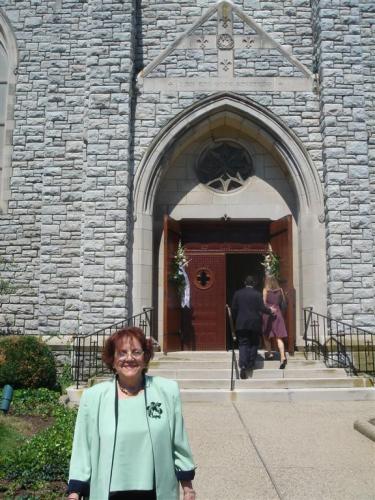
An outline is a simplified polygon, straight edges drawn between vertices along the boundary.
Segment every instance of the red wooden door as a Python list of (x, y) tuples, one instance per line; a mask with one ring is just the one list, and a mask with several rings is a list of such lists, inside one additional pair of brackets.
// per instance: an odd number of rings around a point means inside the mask
[(181, 323), (181, 308), (180, 299), (178, 295), (176, 287), (170, 280), (171, 267), (171, 263), (176, 253), (181, 236), (180, 223), (166, 215), (164, 217), (164, 313), (163, 317), (164, 325), (163, 346), (164, 352), (182, 350)]
[(189, 317), (184, 322), (186, 325), (185, 347), (195, 350), (226, 350), (226, 321), (225, 312), (226, 290), (226, 258), (224, 253), (191, 253), (187, 252), (188, 261), (187, 272), (189, 278), (191, 294), (191, 308), (189, 312)]
[(288, 336), (287, 346), (289, 353), (293, 353), (295, 344), (295, 331), (296, 327), (295, 314), (295, 291), (293, 283), (293, 257), (292, 234), (292, 216), (289, 215), (278, 220), (271, 222), (270, 227), (270, 242), (272, 249), (280, 258), (280, 283), (288, 300), (288, 306), (285, 315), (285, 320)]

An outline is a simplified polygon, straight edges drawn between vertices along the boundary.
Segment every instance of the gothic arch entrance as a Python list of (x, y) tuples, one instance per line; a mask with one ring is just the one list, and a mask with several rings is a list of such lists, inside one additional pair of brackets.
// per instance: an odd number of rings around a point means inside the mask
[[(165, 349), (172, 350), (178, 347), (171, 342), (169, 346), (166, 318), (163, 313), (168, 296), (168, 272), (165, 262), (165, 230), (163, 220), (166, 214), (178, 221), (220, 220), (227, 218), (236, 221), (270, 224), (275, 221), (289, 216), (293, 244), (288, 257), (291, 263), (296, 309), (296, 344), (301, 343), (300, 308), (309, 304), (324, 313), (326, 308), (325, 285), (325, 239), (321, 216), (323, 209), (320, 181), (313, 165), (302, 145), (277, 118), (259, 105), (231, 94), (214, 96), (193, 106), (181, 114), (160, 133), (138, 167), (135, 185), (135, 223), (133, 257), (133, 311), (138, 312), (142, 307), (152, 305), (157, 308), (158, 339)], [(255, 170), (246, 183), (230, 193), (217, 193), (199, 181), (195, 170), (197, 159), (210, 141), (226, 141), (236, 141), (246, 148), (253, 160)], [(199, 348), (191, 344), (185, 348)], [(318, 283), (315, 276), (322, 277)]]

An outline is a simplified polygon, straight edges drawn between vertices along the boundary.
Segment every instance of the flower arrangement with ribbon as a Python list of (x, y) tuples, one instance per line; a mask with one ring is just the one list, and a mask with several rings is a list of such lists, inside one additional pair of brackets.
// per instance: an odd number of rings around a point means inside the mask
[(265, 268), (265, 272), (266, 276), (271, 276), (279, 280), (280, 276), (280, 257), (271, 250), (267, 252), (267, 253), (264, 257), (264, 259), (261, 265)]
[(188, 260), (185, 254), (185, 250), (180, 240), (179, 242), (177, 250), (172, 260), (171, 267), (171, 272), (169, 276), (170, 280), (174, 283), (177, 289), (178, 294), (181, 299), (181, 307), (190, 307), (190, 287), (188, 277), (185, 268), (188, 264)]

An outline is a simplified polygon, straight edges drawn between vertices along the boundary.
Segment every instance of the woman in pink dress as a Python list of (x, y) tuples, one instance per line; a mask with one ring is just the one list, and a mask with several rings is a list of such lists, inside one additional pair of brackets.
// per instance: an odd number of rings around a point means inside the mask
[(263, 292), (263, 298), (265, 305), (271, 309), (274, 313), (274, 317), (263, 315), (263, 335), (265, 344), (267, 351), (265, 355), (266, 359), (273, 359), (270, 347), (270, 339), (275, 337), (280, 354), (280, 369), (285, 369), (287, 362), (283, 338), (287, 338), (287, 333), (284, 320), (280, 306), (282, 302), (286, 303), (285, 295), (276, 278), (272, 276), (266, 276)]

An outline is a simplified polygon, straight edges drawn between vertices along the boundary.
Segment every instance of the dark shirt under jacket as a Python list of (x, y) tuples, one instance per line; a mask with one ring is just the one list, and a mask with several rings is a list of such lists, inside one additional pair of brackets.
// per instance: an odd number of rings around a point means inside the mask
[(261, 334), (262, 328), (262, 313), (272, 315), (272, 310), (265, 306), (261, 293), (250, 286), (247, 286), (235, 292), (232, 303), (232, 313), (235, 323), (236, 331), (241, 330), (249, 330)]

